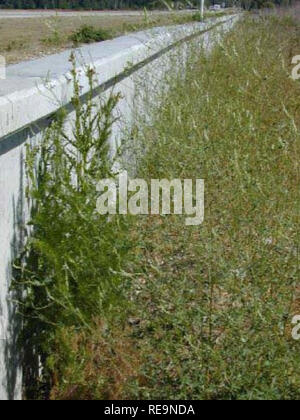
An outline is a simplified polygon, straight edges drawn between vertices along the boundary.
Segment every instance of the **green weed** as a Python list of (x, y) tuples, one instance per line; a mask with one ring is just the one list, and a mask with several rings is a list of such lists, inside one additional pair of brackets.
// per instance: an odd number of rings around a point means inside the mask
[(96, 28), (91, 25), (83, 25), (75, 32), (70, 36), (70, 40), (74, 42), (75, 44), (88, 43), (99, 42), (107, 40), (111, 38), (112, 38), (112, 34), (110, 31), (99, 28)]
[[(27, 196), (31, 204), (31, 219), (29, 225), (32, 229), (24, 254), (20, 261), (15, 286), (20, 291), (24, 298), (19, 304), (24, 320), (24, 346), (29, 352), (40, 355), (46, 366), (48, 357), (55, 352), (57, 333), (63, 328), (68, 328), (91, 330), (94, 319), (117, 314), (124, 303), (126, 281), (118, 274), (121, 270), (123, 258), (126, 254), (130, 245), (126, 237), (126, 225), (122, 220), (116, 219), (110, 221), (96, 212), (97, 193), (96, 188), (98, 180), (109, 177), (111, 163), (108, 158), (108, 142), (113, 122), (113, 110), (119, 100), (118, 96), (113, 96), (100, 104), (92, 99), (94, 72), (90, 69), (87, 74), (90, 84), (90, 92), (84, 105), (81, 101), (81, 91), (76, 71), (73, 57), (74, 95), (72, 101), (75, 114), (75, 121), (72, 133), (65, 130), (65, 113), (59, 113), (40, 144), (27, 147), (27, 169), (28, 183)], [(50, 372), (46, 369), (37, 381), (32, 375), (34, 361), (27, 354), (25, 366), (25, 376), (27, 397), (34, 398), (40, 393), (42, 387), (50, 383)]]

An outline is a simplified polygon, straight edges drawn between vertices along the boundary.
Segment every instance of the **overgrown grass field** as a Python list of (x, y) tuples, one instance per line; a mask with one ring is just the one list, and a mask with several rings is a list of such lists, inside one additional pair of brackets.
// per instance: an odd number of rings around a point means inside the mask
[[(185, 226), (182, 216), (116, 217), (109, 224), (94, 218), (91, 208), (84, 214), (86, 191), (80, 196), (84, 203), (69, 199), (65, 204), (60, 189), (63, 182), (49, 194), (46, 204), (43, 195), (34, 197), (41, 203), (33, 222), (38, 228), (33, 247), (39, 268), (33, 276), (23, 274), (32, 298), (25, 310), (39, 319), (41, 338), (35, 333), (39, 329), (29, 321), (44, 355), (50, 399), (230, 399), (300, 399), (299, 343), (291, 337), (291, 319), (300, 312), (299, 277), (299, 213), (300, 83), (291, 79), (291, 58), (300, 53), (300, 28), (298, 23), (287, 17), (270, 17), (244, 18), (210, 54), (193, 57), (184, 80), (178, 80), (153, 116), (155, 122), (149, 127), (138, 127), (135, 140), (144, 147), (145, 153), (139, 163), (138, 176), (147, 180), (155, 178), (203, 178), (205, 182), (205, 221), (200, 227)], [(69, 217), (75, 212), (61, 211), (67, 206), (77, 210), (75, 221)], [(49, 326), (47, 301), (52, 309)], [(55, 127), (56, 139), (60, 130)]]

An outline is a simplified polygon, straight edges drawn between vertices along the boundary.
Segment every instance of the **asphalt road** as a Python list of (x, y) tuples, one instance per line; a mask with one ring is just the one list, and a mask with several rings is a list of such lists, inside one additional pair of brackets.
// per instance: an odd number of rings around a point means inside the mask
[[(144, 11), (132, 11), (128, 10), (116, 11), (71, 11), (58, 10), (60, 11), (52, 10), (4, 10), (0, 9), (0, 19), (15, 18), (36, 18), (56, 16), (68, 17), (81, 16), (136, 16), (143, 15)], [(169, 13), (166, 11), (153, 11), (151, 13), (156, 14), (160, 14)], [(185, 13), (190, 11), (184, 11), (180, 13)]]

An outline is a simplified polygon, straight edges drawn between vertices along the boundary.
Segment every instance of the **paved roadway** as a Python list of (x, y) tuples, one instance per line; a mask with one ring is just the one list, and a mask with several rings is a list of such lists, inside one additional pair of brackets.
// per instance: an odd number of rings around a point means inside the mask
[[(111, 11), (107, 10), (103, 11), (80, 11), (48, 10), (6, 10), (0, 9), (0, 19), (15, 18), (35, 18), (56, 16), (56, 15), (65, 17), (84, 16), (121, 16), (134, 16), (143, 15), (144, 11), (135, 11), (127, 10)], [(168, 11), (153, 11), (150, 13), (157, 14), (161, 14), (168, 13)], [(180, 13), (192, 12), (187, 10)]]

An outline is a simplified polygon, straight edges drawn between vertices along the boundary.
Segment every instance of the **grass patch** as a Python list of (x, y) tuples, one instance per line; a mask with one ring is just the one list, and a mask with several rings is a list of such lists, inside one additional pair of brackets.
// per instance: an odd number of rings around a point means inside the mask
[(137, 341), (142, 354), (144, 379), (129, 394), (132, 398), (193, 399), (299, 399), (299, 344), (290, 337), (291, 320), (299, 311), (299, 182), (300, 114), (299, 105), (300, 85), (290, 79), (291, 59), (299, 50), (299, 25), (282, 20), (279, 32), (277, 19), (245, 19), (208, 57), (200, 56), (188, 72), (185, 81), (178, 84), (160, 109), (154, 124), (143, 132), (140, 139), (147, 153), (141, 163), (139, 176), (143, 178), (205, 178), (206, 206), (205, 221), (200, 228), (186, 228), (181, 217), (152, 217), (140, 219), (135, 238), (140, 250), (131, 269), (142, 274), (136, 281), (132, 291), (136, 305), (136, 315), (140, 320)]

